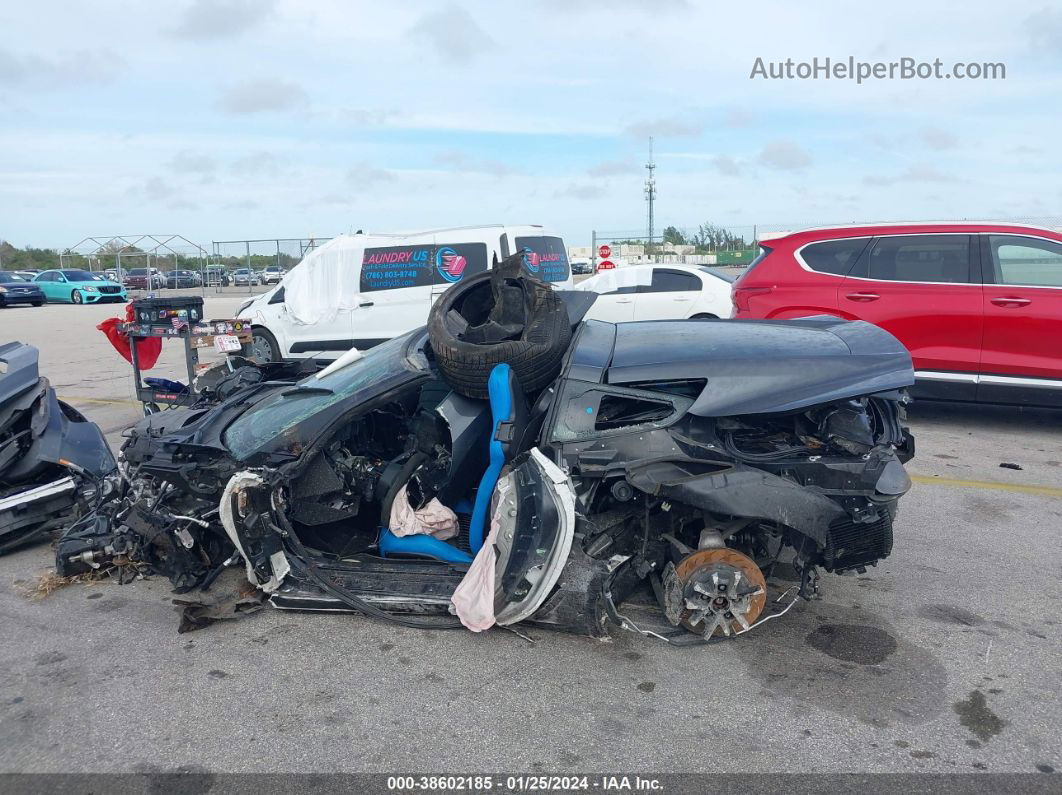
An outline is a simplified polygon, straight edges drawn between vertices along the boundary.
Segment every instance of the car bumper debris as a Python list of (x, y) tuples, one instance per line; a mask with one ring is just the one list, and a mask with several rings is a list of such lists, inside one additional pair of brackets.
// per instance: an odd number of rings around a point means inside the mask
[(109, 496), (108, 477), (115, 468), (115, 461), (98, 427), (56, 396), (47, 379), (39, 377), (37, 349), (31, 346), (13, 342), (0, 345), (0, 554), (47, 539), (54, 530), (67, 526), (72, 520)]

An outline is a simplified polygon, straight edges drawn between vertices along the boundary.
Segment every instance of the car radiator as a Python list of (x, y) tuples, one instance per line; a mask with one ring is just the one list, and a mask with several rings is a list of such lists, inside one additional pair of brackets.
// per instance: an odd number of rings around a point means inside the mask
[(835, 520), (829, 526), (828, 541), (824, 554), (824, 566), (827, 571), (840, 572), (875, 563), (877, 560), (885, 558), (891, 553), (893, 542), (893, 522), (891, 514), (886, 510), (882, 510), (879, 519), (869, 523), (855, 521), (848, 517)]

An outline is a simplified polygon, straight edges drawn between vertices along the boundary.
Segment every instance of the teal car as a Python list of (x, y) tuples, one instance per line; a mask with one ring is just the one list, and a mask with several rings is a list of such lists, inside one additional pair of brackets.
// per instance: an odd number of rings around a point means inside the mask
[(121, 285), (107, 279), (102, 275), (82, 270), (64, 270), (45, 270), (34, 278), (33, 283), (39, 286), (49, 302), (67, 302), (77, 304), (109, 302), (125, 302), (127, 298), (126, 289)]

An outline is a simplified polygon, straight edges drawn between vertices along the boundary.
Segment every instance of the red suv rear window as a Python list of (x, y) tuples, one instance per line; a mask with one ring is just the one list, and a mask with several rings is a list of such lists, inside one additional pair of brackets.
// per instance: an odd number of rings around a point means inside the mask
[(849, 238), (837, 240), (831, 240), (808, 244), (801, 248), (798, 255), (809, 269), (818, 272), (844, 276), (848, 275), (854, 265), (866, 247), (871, 237), (863, 238)]

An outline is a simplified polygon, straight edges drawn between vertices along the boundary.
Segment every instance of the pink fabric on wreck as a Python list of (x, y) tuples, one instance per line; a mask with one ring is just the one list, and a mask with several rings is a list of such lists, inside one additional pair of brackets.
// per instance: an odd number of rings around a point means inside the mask
[(408, 501), (407, 488), (404, 484), (393, 501), (390, 517), (390, 531), (397, 536), (406, 536), (416, 534), (430, 535), (440, 540), (447, 540), (457, 535), (459, 528), (456, 514), (435, 497), (419, 510), (414, 510)]
[(496, 557), (495, 544), (500, 524), (492, 513), (490, 530), (481, 548), (451, 598), (456, 613), (464, 626), (474, 632), (484, 631), (495, 624), (494, 602)]

